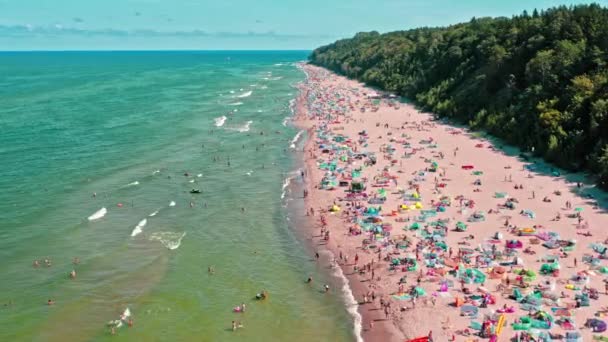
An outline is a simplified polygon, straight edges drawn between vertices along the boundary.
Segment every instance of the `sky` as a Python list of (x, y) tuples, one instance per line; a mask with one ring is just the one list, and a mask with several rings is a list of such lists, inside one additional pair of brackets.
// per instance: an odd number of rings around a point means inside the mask
[[(498, 16), (510, 16), (521, 13), (525, 9), (531, 12), (534, 8), (543, 9), (559, 5), (589, 3), (591, 1), (529, 0), (213, 0), (0, 0), (0, 50), (185, 50), (310, 50), (338, 39), (351, 37), (357, 32), (374, 30), (384, 32), (427, 26), (443, 26), (469, 20), (473, 17)], [(598, 0), (594, 2), (608, 7), (608, 0)]]

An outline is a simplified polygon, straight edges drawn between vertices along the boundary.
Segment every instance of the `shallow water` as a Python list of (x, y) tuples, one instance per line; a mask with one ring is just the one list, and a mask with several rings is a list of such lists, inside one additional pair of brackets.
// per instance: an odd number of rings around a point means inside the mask
[[(74, 53), (0, 53), (0, 150), (0, 275), (0, 304), (0, 340), (54, 341), (129, 340), (263, 341), (274, 340), (309, 341), (353, 339), (353, 324), (340, 296), (319, 293), (323, 282), (335, 283), (328, 271), (311, 261), (310, 253), (288, 218), (287, 200), (298, 201), (297, 196), (282, 196), (282, 183), (297, 166), (290, 146), (298, 130), (282, 123), (290, 113), (289, 102), (297, 91), (292, 86), (304, 78), (293, 62), (305, 59), (306, 52), (124, 52)], [(118, 317), (128, 307), (135, 322), (134, 328), (122, 327), (112, 337), (105, 323)], [(270, 300), (257, 303), (252, 297), (263, 288), (270, 293)], [(51, 259), (52, 267), (32, 268), (33, 260)], [(241, 320), (245, 329), (231, 332), (231, 320)], [(235, 315), (231, 308), (245, 302), (248, 311)], [(310, 273), (316, 281), (312, 287), (303, 282)], [(67, 278), (72, 268), (78, 272), (75, 281)], [(215, 275), (207, 274), (208, 265), (215, 266)], [(50, 297), (57, 302), (54, 306), (44, 305)], [(79, 257), (80, 264), (72, 265), (72, 258)], [(202, 194), (191, 194), (190, 189), (200, 189)], [(219, 126), (217, 117), (227, 117)]]

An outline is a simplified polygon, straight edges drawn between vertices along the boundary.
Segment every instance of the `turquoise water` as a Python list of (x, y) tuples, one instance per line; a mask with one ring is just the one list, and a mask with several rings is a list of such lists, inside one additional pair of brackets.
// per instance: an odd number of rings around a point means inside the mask
[[(88, 341), (117, 340), (164, 341), (293, 341), (352, 340), (352, 323), (338, 294), (320, 294), (321, 283), (336, 281), (316, 264), (290, 224), (282, 184), (296, 169), (296, 160), (288, 145), (298, 131), (283, 122), (290, 114), (289, 102), (297, 93), (293, 85), (305, 78), (293, 63), (307, 58), (305, 52), (73, 52), (65, 53), (0, 53), (0, 265), (0, 341)], [(134, 327), (122, 326), (113, 337), (105, 323), (118, 319), (127, 307), (132, 313)], [(266, 302), (252, 299), (263, 288), (271, 294)], [(245, 301), (247, 312), (236, 315), (231, 308)], [(240, 320), (245, 328), (231, 332), (231, 320)], [(88, 217), (106, 207), (106, 215), (93, 221)], [(311, 274), (317, 283), (311, 287), (303, 281)], [(72, 268), (78, 273), (75, 280), (67, 277)], [(41, 260), (42, 267), (32, 267), (33, 260)], [(215, 269), (213, 276), (206, 271), (211, 264)], [(200, 189), (202, 194), (191, 194), (190, 189)], [(54, 306), (45, 305), (48, 299), (56, 301)], [(46, 257), (53, 265), (44, 267)]]

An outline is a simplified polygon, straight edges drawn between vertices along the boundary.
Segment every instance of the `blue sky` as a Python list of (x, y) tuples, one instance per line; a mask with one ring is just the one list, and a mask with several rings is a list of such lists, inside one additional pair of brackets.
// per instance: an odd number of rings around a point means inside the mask
[[(376, 30), (382, 32), (425, 26), (441, 26), (469, 20), (472, 16), (508, 16), (536, 8), (585, 3), (590, 1), (530, 0), (220, 0), (213, 1), (205, 0), (0, 0), (0, 50), (27, 50), (118, 49), (122, 50), (155, 49), (312, 49), (340, 38), (349, 37), (360, 31)], [(594, 1), (607, 7), (608, 0)]]

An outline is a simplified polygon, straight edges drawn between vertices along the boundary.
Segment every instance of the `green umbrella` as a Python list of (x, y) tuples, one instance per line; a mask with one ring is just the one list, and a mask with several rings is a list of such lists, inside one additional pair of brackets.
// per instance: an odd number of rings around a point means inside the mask
[(575, 208), (575, 211), (578, 212), (582, 212), (583, 210), (583, 208), (582, 207), (579, 207)]

